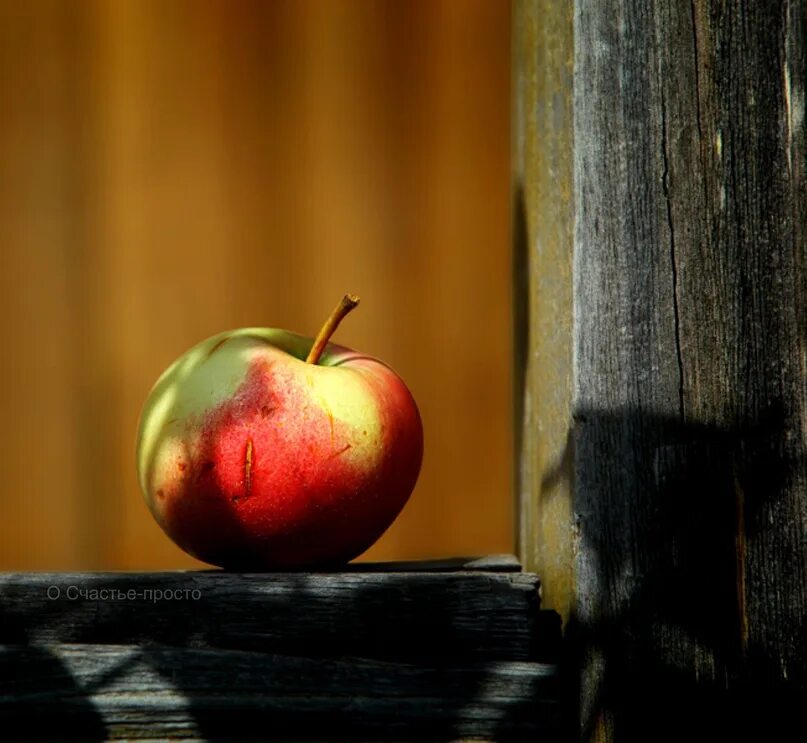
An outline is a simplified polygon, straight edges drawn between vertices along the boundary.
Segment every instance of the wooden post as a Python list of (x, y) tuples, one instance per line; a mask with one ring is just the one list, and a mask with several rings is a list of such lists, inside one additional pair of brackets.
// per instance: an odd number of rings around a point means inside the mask
[(514, 4), (513, 66), (514, 122), (513, 152), (515, 318), (516, 488), (519, 501), (518, 545), (522, 563), (542, 576), (543, 601), (568, 619), (573, 599), (571, 493), (571, 459), (567, 445), (571, 419), (572, 373), (572, 252), (573, 223), (572, 154), (572, 5), (554, 0), (520, 0)]
[[(552, 528), (575, 529), (572, 612), (566, 628), (567, 645), (579, 672), (579, 732), (585, 740), (752, 739), (779, 740), (778, 728), (798, 719), (807, 688), (807, 331), (807, 198), (804, 123), (807, 9), (805, 0), (748, 3), (576, 0), (574, 11), (573, 134), (573, 448), (572, 506), (569, 523)], [(540, 293), (563, 279), (541, 263), (541, 251), (529, 244), (527, 301), (541, 302)], [(558, 97), (517, 109), (517, 129), (538, 138), (544, 107)], [(522, 479), (522, 525), (543, 507), (540, 486)], [(540, 53), (525, 57), (517, 75), (524, 85), (542, 75)], [(524, 380), (525, 405), (542, 393), (537, 372)], [(521, 448), (522, 472), (541, 465), (539, 449)], [(565, 41), (544, 51), (555, 65), (569, 54)], [(547, 207), (530, 201), (539, 190), (526, 187), (526, 214)], [(518, 6), (517, 29), (530, 15)], [(530, 420), (531, 431), (541, 431), (542, 421)], [(530, 336), (541, 331), (532, 317)]]

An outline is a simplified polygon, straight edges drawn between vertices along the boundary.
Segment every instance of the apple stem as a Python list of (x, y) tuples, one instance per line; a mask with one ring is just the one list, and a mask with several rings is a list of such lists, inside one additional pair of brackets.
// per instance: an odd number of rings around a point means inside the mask
[(306, 359), (306, 363), (317, 364), (327, 344), (344, 317), (356, 307), (359, 303), (359, 297), (346, 293), (334, 309), (319, 332), (309, 353)]

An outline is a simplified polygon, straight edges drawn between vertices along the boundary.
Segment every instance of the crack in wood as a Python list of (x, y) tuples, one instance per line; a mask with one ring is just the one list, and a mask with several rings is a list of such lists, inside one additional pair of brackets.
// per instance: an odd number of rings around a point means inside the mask
[(681, 335), (678, 290), (679, 281), (678, 272), (674, 223), (669, 180), (670, 176), (669, 167), (668, 137), (667, 124), (666, 99), (662, 80), (660, 82), (661, 124), (663, 173), (662, 174), (662, 187), (665, 199), (667, 219), (670, 239), (670, 246), (672, 277), (672, 296), (676, 358), (678, 369), (678, 381), (679, 415), (681, 421), (685, 422), (684, 385), (684, 367), (681, 343)]

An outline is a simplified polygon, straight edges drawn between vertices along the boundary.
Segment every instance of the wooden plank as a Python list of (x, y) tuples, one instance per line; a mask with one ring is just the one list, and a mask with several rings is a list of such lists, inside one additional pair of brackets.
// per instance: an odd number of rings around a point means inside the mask
[(807, 190), (805, 178), (804, 115), (807, 3), (802, 0), (726, 5), (715, 1), (686, 3), (577, 0), (575, 15), (575, 471), (575, 514), (578, 522), (577, 611), (568, 634), (582, 666), (582, 737), (608, 741), (678, 739), (697, 729), (705, 738), (775, 739), (777, 726), (800, 721), (800, 702), (807, 693), (804, 618), (807, 613), (807, 301)]
[(7, 731), (13, 724), (33, 739), (56, 734), (63, 741), (79, 733), (82, 740), (164, 738), (357, 741), (362, 740), (555, 740), (558, 723), (558, 675), (556, 667), (530, 663), (491, 663), (462, 666), (427, 667), (346, 659), (324, 660), (247, 652), (110, 645), (58, 645), (36, 647), (0, 646), (0, 723)]
[(244, 649), (326, 658), (343, 655), (430, 662), (482, 659), (509, 660), (533, 660), (545, 638), (536, 638), (539, 615), (538, 579), (535, 575), (518, 573), (454, 572), (370, 572), (239, 574), (216, 571), (172, 573), (28, 573), (0, 575), (0, 643), (39, 643), (95, 641), (109, 643), (157, 643), (184, 646)]
[(567, 446), (571, 425), (572, 385), (572, 281), (573, 197), (572, 118), (573, 4), (556, 0), (520, 0), (514, 3), (513, 52), (513, 205), (515, 321), (515, 449), (519, 555), (526, 568), (541, 575), (543, 602), (567, 619), (573, 605), (573, 526), (571, 500), (572, 460)]
[(520, 572), (522, 568), (520, 561), (515, 555), (504, 554), (473, 557), (463, 557), (428, 560), (404, 560), (385, 562), (354, 562), (338, 570), (342, 572), (447, 572), (464, 571), (503, 572)]

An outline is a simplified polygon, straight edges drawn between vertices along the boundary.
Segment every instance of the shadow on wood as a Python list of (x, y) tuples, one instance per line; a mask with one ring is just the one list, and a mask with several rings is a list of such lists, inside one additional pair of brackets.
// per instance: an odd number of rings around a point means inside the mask
[[(782, 530), (780, 520), (794, 481), (803, 481), (807, 459), (792, 459), (780, 444), (786, 423), (783, 411), (772, 409), (747, 426), (731, 430), (683, 423), (678, 419), (625, 411), (621, 414), (587, 410), (576, 416), (574, 442), (576, 462), (576, 500), (578, 605), (565, 633), (567, 701), (571, 712), (579, 700), (581, 719), (568, 719), (572, 738), (593, 739), (602, 727), (614, 741), (704, 739), (784, 739), (786, 731), (800, 728), (803, 701), (807, 696), (807, 630), (798, 608), (786, 603), (804, 587), (804, 566), (800, 561), (800, 525)], [(633, 452), (620, 463), (601, 455), (603, 451)], [(781, 606), (761, 601), (761, 596), (780, 597)]]
[(556, 668), (537, 661), (536, 629), (547, 626), (547, 613), (539, 612), (536, 576), (495, 570), (496, 561), (488, 561), (486, 569), (445, 572), (369, 572), (246, 574), (211, 571), (164, 574), (24, 574), (3, 576), (0, 582), (2, 621), (0, 636), (0, 723), (6, 726), (33, 719), (28, 739), (91, 740), (149, 737), (323, 741), (354, 740), (521, 740), (533, 736), (555, 741), (559, 717)]

